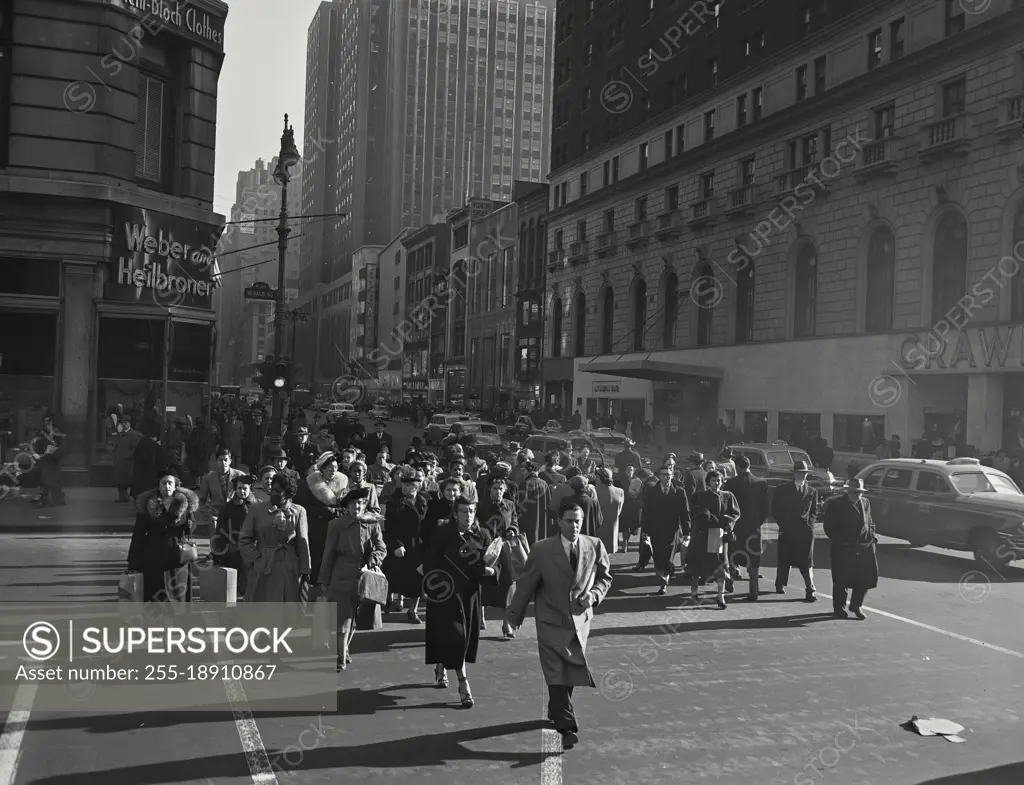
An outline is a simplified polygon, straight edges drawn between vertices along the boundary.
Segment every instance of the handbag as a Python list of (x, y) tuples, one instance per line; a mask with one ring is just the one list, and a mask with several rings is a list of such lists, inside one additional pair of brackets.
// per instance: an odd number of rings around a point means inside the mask
[(184, 540), (178, 544), (180, 563), (183, 565), (198, 560), (198, 549), (196, 543), (190, 540)]
[(360, 601), (383, 605), (387, 604), (388, 598), (388, 582), (383, 573), (377, 568), (372, 569), (365, 567), (361, 571), (358, 582), (357, 593)]
[(119, 602), (137, 602), (141, 603), (143, 599), (144, 582), (142, 573), (131, 571), (133, 572), (125, 572), (120, 578), (118, 583), (117, 594)]
[(530, 551), (529, 543), (524, 534), (520, 533), (517, 537), (510, 538), (507, 542), (509, 547), (511, 564), (514, 578), (518, 579), (523, 573)]

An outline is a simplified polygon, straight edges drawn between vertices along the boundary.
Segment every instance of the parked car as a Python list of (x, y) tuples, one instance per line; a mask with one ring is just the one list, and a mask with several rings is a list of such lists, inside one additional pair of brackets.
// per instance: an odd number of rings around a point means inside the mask
[[(544, 455), (551, 450), (569, 450), (575, 453), (585, 445), (591, 448), (591, 457), (600, 468), (606, 464), (606, 456), (600, 443), (595, 439), (579, 431), (573, 432), (558, 432), (547, 432), (535, 434), (527, 438), (523, 447), (532, 451), (535, 457), (534, 463), (539, 467), (543, 463)], [(607, 465), (612, 466), (612, 462), (609, 457)]]
[(550, 419), (545, 422), (545, 425), (540, 430), (545, 433), (561, 433), (565, 432), (562, 423), (559, 421), (554, 419)]
[(477, 420), (458, 421), (452, 425), (449, 435), (442, 440), (441, 447), (443, 451), (457, 443), (465, 447), (474, 447), (479, 457), (490, 464), (508, 458), (509, 450), (498, 432), (497, 425)]
[(1008, 475), (973, 458), (957, 458), (952, 460), (890, 459), (874, 462), (857, 475), (864, 482), (878, 533), (908, 541), (913, 547), (932, 546), (971, 552), (982, 566), (997, 569), (1024, 557), (1024, 495)]
[(468, 415), (464, 414), (442, 413), (444, 414), (435, 414), (423, 431), (423, 440), (426, 445), (431, 445), (439, 444), (446, 436), (450, 434), (452, 425), (459, 422), (465, 422), (471, 419)]
[(613, 463), (616, 456), (625, 450), (629, 439), (626, 434), (607, 428), (600, 428), (592, 431), (569, 431), (570, 436), (581, 435), (585, 436), (600, 447), (602, 453)]
[(376, 404), (370, 411), (368, 415), (371, 420), (384, 420), (386, 421), (390, 419), (390, 410), (387, 406), (380, 404)]

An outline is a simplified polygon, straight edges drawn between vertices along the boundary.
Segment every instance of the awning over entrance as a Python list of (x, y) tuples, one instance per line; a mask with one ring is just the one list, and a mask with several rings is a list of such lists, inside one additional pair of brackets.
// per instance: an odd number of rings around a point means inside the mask
[(579, 365), (579, 370), (589, 373), (655, 381), (673, 381), (685, 378), (722, 379), (725, 372), (720, 368), (691, 365), (672, 362), (634, 359), (618, 361), (597, 361)]

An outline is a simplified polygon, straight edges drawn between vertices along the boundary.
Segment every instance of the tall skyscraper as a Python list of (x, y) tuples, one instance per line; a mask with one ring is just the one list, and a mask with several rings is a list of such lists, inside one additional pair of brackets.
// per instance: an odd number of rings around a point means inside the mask
[(555, 0), (337, 0), (320, 6), (309, 29), (307, 60), (306, 128), (305, 158), (308, 170), (314, 158), (329, 170), (308, 181), (303, 210), (307, 215), (340, 212), (349, 214), (334, 220), (303, 222), (303, 259), (304, 286), (333, 280), (351, 269), (351, 252), (366, 244), (387, 244), (399, 231), (443, 220), (449, 210), (465, 205), (468, 195), (510, 202), (514, 180), (543, 181), (548, 170)]

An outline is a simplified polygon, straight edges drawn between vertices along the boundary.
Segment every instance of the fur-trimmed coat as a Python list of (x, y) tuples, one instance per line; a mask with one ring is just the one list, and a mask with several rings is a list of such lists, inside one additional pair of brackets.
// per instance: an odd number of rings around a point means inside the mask
[[(197, 494), (187, 488), (178, 488), (172, 495), (169, 507), (165, 507), (158, 488), (138, 496), (136, 504), (136, 518), (127, 560), (128, 570), (142, 573), (144, 582), (144, 601), (156, 600), (161, 591), (167, 591), (174, 595), (171, 599), (186, 599), (190, 584), (187, 563), (182, 563), (179, 547), (194, 532), (199, 502)], [(176, 576), (174, 581), (168, 581), (168, 574)]]

